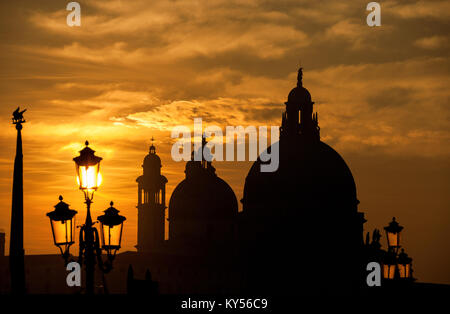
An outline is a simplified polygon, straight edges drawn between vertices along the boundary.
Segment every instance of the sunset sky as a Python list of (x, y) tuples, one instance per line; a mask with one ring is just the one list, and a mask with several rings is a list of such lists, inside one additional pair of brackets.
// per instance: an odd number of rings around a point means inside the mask
[[(0, 146), (0, 229), (6, 231), (9, 246), (12, 180), (16, 132), (10, 116), (18, 105), (27, 109), (23, 131), (24, 171), (24, 221), (26, 254), (56, 254), (46, 213), (52, 210), (60, 194), (78, 213), (78, 224), (86, 217), (82, 194), (77, 188), (73, 160), (87, 138), (102, 160), (103, 184), (94, 197), (93, 216), (97, 217), (114, 199), (115, 206), (126, 217), (123, 250), (135, 250), (137, 230), (137, 185), (135, 180), (142, 172), (141, 163), (148, 151), (152, 135), (163, 164), (162, 172), (168, 179), (167, 204), (173, 188), (184, 178), (184, 162), (176, 163), (171, 158), (171, 129), (179, 124), (193, 127), (193, 117), (203, 117), (203, 125), (236, 126), (279, 125), (288, 93), (295, 86), (298, 66), (304, 67), (304, 85), (311, 93), (319, 118), (322, 140), (338, 151), (346, 161), (356, 181), (360, 209), (366, 216), (365, 232), (384, 227), (395, 216), (404, 229), (403, 242), (406, 251), (413, 259), (414, 276), (421, 281), (450, 283), (450, 132), (449, 1), (381, 1), (381, 27), (369, 27), (366, 23), (366, 1), (247, 0), (169, 1), (120, 0), (96, 1), (81, 0), (81, 27), (67, 27), (65, 7), (69, 1), (52, 0), (28, 1), (1, 1), (0, 8)], [(214, 162), (217, 174), (228, 182), (241, 200), (244, 181), (251, 163)]]

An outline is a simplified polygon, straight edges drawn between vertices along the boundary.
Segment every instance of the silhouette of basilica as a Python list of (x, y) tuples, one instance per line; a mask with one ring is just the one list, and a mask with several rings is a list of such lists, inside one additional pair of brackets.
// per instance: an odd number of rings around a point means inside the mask
[[(164, 293), (292, 294), (314, 294), (318, 292), (343, 293), (364, 287), (367, 273), (365, 267), (380, 251), (379, 236), (375, 231), (372, 243), (363, 244), (363, 225), (365, 221), (363, 213), (359, 212), (355, 181), (349, 168), (337, 152), (320, 140), (320, 130), (310, 93), (302, 84), (302, 69), (298, 73), (297, 85), (289, 94), (282, 117), (279, 142), (274, 144), (279, 150), (279, 168), (274, 172), (260, 172), (262, 162), (259, 158), (251, 167), (246, 178), (242, 200), (243, 210), (238, 213), (238, 202), (232, 188), (218, 176), (211, 162), (191, 159), (185, 165), (185, 177), (174, 189), (167, 208), (165, 187), (168, 181), (161, 172), (162, 164), (153, 142), (142, 164), (143, 174), (136, 179), (138, 190), (137, 204), (138, 226), (136, 252), (123, 252), (116, 256), (113, 270), (104, 278), (96, 277), (96, 292), (108, 291), (114, 293), (156, 291)], [(77, 288), (69, 288), (65, 283), (66, 272), (59, 255), (27, 256), (27, 292), (32, 293), (75, 293)], [(5, 258), (0, 256), (0, 272), (7, 272)], [(9, 282), (0, 280), (0, 292), (7, 291)], [(169, 223), (169, 238), (165, 239), (166, 218)], [(203, 141), (202, 150), (207, 142)]]
[[(320, 140), (320, 129), (309, 91), (302, 86), (302, 69), (299, 69), (297, 85), (289, 94), (282, 120), (278, 145), (280, 159), (278, 171), (272, 172), (260, 172), (260, 158), (252, 166), (245, 181), (242, 212), (238, 212), (237, 199), (231, 187), (217, 175), (212, 163), (205, 160), (186, 162), (185, 177), (174, 190), (169, 201), (169, 240), (164, 240), (165, 185), (168, 181), (161, 173), (161, 160), (156, 154), (153, 144), (143, 162), (143, 175), (137, 178), (138, 186), (138, 253), (164, 253), (177, 260), (177, 267), (182, 267), (187, 256), (191, 261), (201, 260), (203, 271), (212, 273), (223, 270), (223, 262), (228, 261), (228, 270), (233, 272), (238, 278), (230, 291), (243, 291), (277, 293), (298, 291), (299, 287), (306, 287), (311, 290), (334, 289), (352, 289), (359, 286), (363, 269), (362, 265), (363, 231), (364, 215), (357, 210), (358, 202), (355, 183), (350, 170), (340, 155), (329, 146)], [(198, 292), (221, 292), (208, 287), (204, 290), (194, 291), (180, 287), (181, 291)], [(180, 280), (179, 285), (191, 285)]]

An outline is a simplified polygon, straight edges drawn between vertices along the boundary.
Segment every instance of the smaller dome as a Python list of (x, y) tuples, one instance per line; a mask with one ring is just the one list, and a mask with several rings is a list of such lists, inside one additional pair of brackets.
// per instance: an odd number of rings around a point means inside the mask
[(144, 158), (143, 167), (150, 166), (158, 165), (161, 166), (161, 160), (159, 156), (155, 154), (149, 154)]
[(154, 168), (161, 167), (161, 161), (160, 157), (156, 154), (156, 151), (155, 146), (151, 145), (150, 148), (149, 154), (144, 158), (143, 167), (146, 168)]
[(149, 154), (145, 157), (142, 165), (143, 169), (143, 175), (138, 177), (136, 181), (140, 184), (153, 189), (157, 189), (161, 187), (168, 182), (165, 176), (161, 175), (161, 171), (162, 165), (160, 157), (156, 154), (156, 150), (153, 144), (150, 148)]
[(207, 175), (202, 178), (198, 177), (194, 179), (186, 179), (179, 183), (172, 194), (169, 204), (171, 220), (184, 219), (205, 219), (212, 218), (216, 219), (225, 218), (233, 218), (238, 212), (238, 206), (237, 199), (231, 187), (222, 179), (213, 175)]
[(220, 248), (231, 248), (234, 240), (234, 226), (238, 211), (238, 206), (237, 199), (231, 187), (223, 180), (216, 175), (214, 170), (211, 165), (206, 165), (199, 161), (191, 161), (186, 164), (186, 178), (177, 185), (170, 198), (169, 205), (169, 239), (173, 245), (181, 245), (184, 249), (189, 248), (189, 254), (204, 254), (208, 255), (212, 250), (220, 250), (223, 254), (229, 250)]
[[(222, 179), (218, 177), (211, 162), (205, 160), (199, 161), (191, 160), (186, 163), (185, 172), (186, 176), (184, 180), (179, 183), (172, 193), (169, 203), (169, 211), (170, 221), (176, 221), (212, 219), (233, 219), (238, 212), (238, 205), (236, 196), (231, 187)], [(206, 143), (204, 139), (202, 148), (203, 154)], [(194, 159), (194, 153), (191, 158)]]

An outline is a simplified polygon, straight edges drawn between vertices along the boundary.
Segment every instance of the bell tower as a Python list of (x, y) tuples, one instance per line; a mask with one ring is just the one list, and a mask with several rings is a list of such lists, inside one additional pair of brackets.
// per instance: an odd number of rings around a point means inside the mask
[(161, 175), (161, 160), (156, 153), (156, 149), (153, 143), (153, 138), (149, 153), (144, 159), (143, 166), (143, 175), (139, 176), (136, 180), (138, 184), (138, 203), (137, 207), (138, 211), (138, 239), (136, 247), (140, 253), (158, 250), (162, 248), (165, 238), (165, 212), (166, 208), (165, 199), (165, 186), (168, 181), (165, 176)]

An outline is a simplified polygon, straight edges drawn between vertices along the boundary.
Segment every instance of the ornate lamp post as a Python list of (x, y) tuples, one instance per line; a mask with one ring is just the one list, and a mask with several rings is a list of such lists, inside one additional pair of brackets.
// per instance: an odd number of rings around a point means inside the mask
[[(80, 156), (75, 157), (77, 179), (80, 190), (84, 191), (85, 202), (87, 207), (87, 211), (85, 223), (81, 227), (79, 237), (79, 250), (78, 263), (82, 264), (84, 259), (86, 274), (86, 294), (93, 294), (94, 290), (94, 275), (96, 260), (101, 271), (105, 273), (109, 272), (112, 268), (112, 262), (121, 245), (123, 222), (126, 218), (119, 215), (119, 211), (112, 207), (113, 203), (111, 202), (111, 207), (106, 210), (104, 215), (97, 217), (101, 224), (101, 229), (102, 247), (100, 245), (99, 234), (92, 221), (90, 210), (94, 194), (101, 183), (100, 165), (101, 157), (95, 156), (95, 151), (88, 147), (89, 143), (86, 141), (86, 147), (80, 151)], [(53, 235), (55, 245), (59, 247), (66, 263), (68, 262), (70, 245), (74, 243), (74, 235), (75, 217), (76, 211), (69, 209), (69, 205), (63, 202), (60, 195), (60, 202), (55, 206), (55, 210), (47, 214), (50, 219)], [(106, 251), (108, 258), (104, 263), (102, 257), (102, 248)]]

